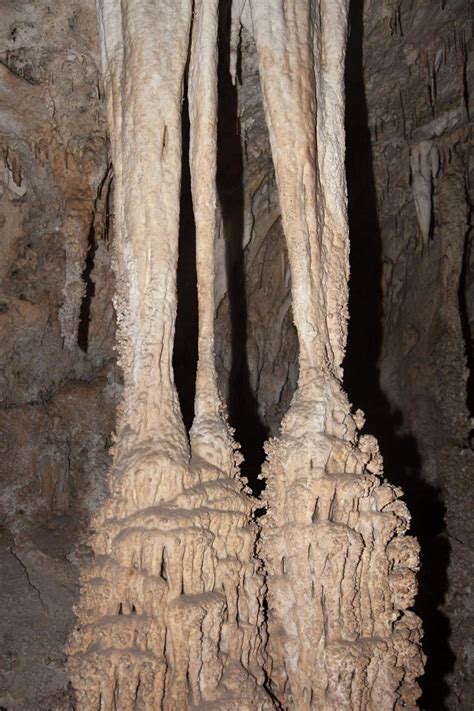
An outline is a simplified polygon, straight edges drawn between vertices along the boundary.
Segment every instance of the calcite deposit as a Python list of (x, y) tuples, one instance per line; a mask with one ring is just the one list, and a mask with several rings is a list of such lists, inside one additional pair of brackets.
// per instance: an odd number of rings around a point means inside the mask
[[(410, 518), (395, 489), (378, 481), (381, 468), (376, 445), (369, 437), (357, 441), (356, 426), (339, 382), (345, 338), (347, 290), (347, 234), (344, 191), (343, 68), (347, 12), (346, 3), (312, 5), (265, 3), (251, 4), (265, 104), (291, 270), (294, 313), (300, 348), (300, 383), (284, 422), (281, 438), (268, 446), (268, 514), (262, 523), (261, 551), (268, 583), (268, 661), (264, 655), (263, 578), (255, 552), (256, 534), (249, 497), (237, 477), (236, 450), (218, 391), (214, 359), (214, 297), (217, 196), (216, 180), (218, 7), (216, 2), (182, 3), (178, 12), (166, 3), (131, 0), (119, 10), (107, 0), (98, 6), (118, 208), (116, 262), (122, 364), (125, 388), (110, 479), (111, 497), (94, 520), (94, 563), (83, 572), (79, 624), (70, 647), (70, 668), (80, 708), (185, 708), (206, 703), (221, 708), (271, 708), (274, 703), (264, 687), (265, 669), (272, 695), (286, 706), (338, 708), (415, 707), (421, 665), (418, 618), (404, 611), (413, 604), (418, 551), (413, 539), (402, 539)], [(198, 364), (194, 423), (190, 435), (190, 459), (170, 365), (176, 301), (181, 105), (189, 40), (190, 163), (195, 220), (199, 316)]]
[[(125, 382), (110, 476), (110, 496), (93, 521), (94, 562), (83, 569), (78, 625), (70, 644), (69, 666), (79, 709), (291, 708), (358, 709), (415, 708), (421, 671), (420, 620), (410, 611), (416, 591), (417, 542), (405, 535), (410, 517), (397, 489), (379, 481), (383, 468), (375, 439), (356, 435), (363, 422), (362, 412), (353, 417), (341, 384), (347, 315), (348, 245), (344, 170), (343, 77), (347, 21), (346, 0), (310, 2), (256, 0), (250, 3), (250, 21), (256, 40), (265, 108), (291, 272), (293, 310), (299, 345), (299, 382), (279, 437), (267, 445), (268, 461), (265, 465), (267, 515), (262, 519), (259, 545), (249, 492), (237, 475), (239, 459), (218, 388), (214, 357), (215, 272), (217, 227), (218, 0), (178, 3), (127, 0), (118, 8), (112, 0), (100, 0), (98, 7), (104, 77), (115, 180), (117, 308), (121, 361)], [(195, 415), (188, 442), (181, 417), (171, 364), (176, 303), (182, 104), (188, 55), (191, 185), (196, 228), (196, 261), (199, 319)], [(233, 7), (230, 68), (236, 78), (235, 42), (245, 3)], [(268, 612), (264, 619), (263, 600), (267, 585)]]
[[(190, 2), (181, 3), (178, 11), (167, 2), (129, 1), (118, 11), (114, 1), (98, 5), (119, 216), (116, 267), (120, 287), (117, 305), (121, 329), (122, 365), (126, 378), (110, 480), (111, 498), (95, 519), (92, 544), (96, 561), (83, 572), (81, 601), (77, 611), (80, 626), (71, 641), (69, 665), (79, 709), (169, 708), (270, 709), (273, 705), (263, 686), (264, 628), (262, 606), (263, 578), (254, 551), (256, 532), (251, 520), (252, 504), (237, 474), (238, 458), (218, 391), (214, 361), (214, 245), (216, 228), (217, 2), (197, 2), (193, 10)], [(189, 74), (192, 190), (195, 210), (199, 296), (199, 357), (194, 425), (191, 430), (191, 458), (174, 386), (171, 362), (175, 313), (181, 143), (181, 102), (189, 43), (191, 52)]]
[(252, 11), (264, 100), (292, 276), (293, 309), (300, 350), (298, 387), (283, 422), (281, 436), (267, 444), (268, 460), (264, 467), (268, 513), (262, 524), (261, 553), (267, 575), (269, 654), (271, 666), (271, 688), (284, 707), (335, 709), (415, 708), (419, 692), (415, 679), (422, 673), (421, 622), (409, 609), (414, 603), (419, 547), (414, 539), (405, 535), (411, 519), (398, 489), (380, 481), (383, 466), (376, 441), (368, 435), (358, 438), (357, 431), (364, 423), (360, 410), (353, 416), (340, 382), (346, 335), (348, 254), (344, 160), (344, 55), (347, 27), (348, 2), (331, 0), (310, 4), (253, 0)]

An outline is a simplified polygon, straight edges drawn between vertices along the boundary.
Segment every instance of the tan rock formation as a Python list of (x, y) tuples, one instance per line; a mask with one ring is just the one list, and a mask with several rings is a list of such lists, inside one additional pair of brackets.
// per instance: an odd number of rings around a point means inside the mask
[(233, 442), (218, 393), (213, 358), (213, 300), (215, 217), (217, 10), (217, 2), (195, 3), (190, 68), (191, 165), (196, 216), (199, 290), (199, 361), (195, 422), (191, 432), (192, 462), (173, 382), (171, 360), (176, 302), (176, 279), (181, 158), (181, 102), (191, 26), (191, 2), (181, 2), (178, 8), (165, 1), (129, 0), (120, 9), (110, 0), (98, 3), (118, 210), (116, 268), (119, 285), (120, 349), (125, 378), (125, 392), (115, 448), (110, 500), (95, 521), (96, 534), (91, 541), (96, 561), (83, 573), (82, 596), (78, 611), (80, 626), (71, 642), (69, 665), (80, 709), (182, 709), (201, 706), (221, 709), (272, 708), (263, 686), (263, 622), (261, 608), (263, 580), (253, 555), (255, 540), (251, 502), (238, 478)]
[(263, 523), (261, 552), (267, 572), (270, 673), (272, 689), (284, 708), (359, 709), (415, 708), (419, 691), (414, 679), (422, 672), (419, 619), (407, 610), (414, 602), (419, 547), (413, 538), (403, 536), (409, 525), (408, 509), (399, 499), (401, 491), (381, 481), (382, 463), (374, 437), (357, 437), (357, 430), (363, 423), (362, 412), (353, 417), (340, 383), (346, 335), (348, 259), (344, 158), (344, 60), (348, 2), (340, 0), (301, 3), (296, 0), (252, 0), (251, 5), (254, 31), (260, 62), (261, 81), (292, 276), (293, 307), (300, 348), (299, 385), (283, 422), (281, 436), (267, 445), (268, 462), (264, 465), (269, 512)]
[[(71, 641), (69, 666), (80, 709), (268, 709), (278, 707), (335, 709), (415, 708), (417, 693), (415, 679), (421, 671), (420, 622), (408, 609), (416, 592), (417, 542), (404, 535), (410, 519), (399, 490), (380, 482), (381, 460), (374, 438), (356, 436), (363, 415), (352, 416), (340, 383), (346, 335), (348, 255), (344, 168), (343, 77), (347, 0), (252, 0), (249, 8), (259, 55), (263, 93), (291, 269), (293, 306), (300, 347), (300, 384), (284, 421), (281, 438), (268, 444), (268, 516), (263, 520), (261, 550), (268, 577), (268, 643), (262, 609), (264, 582), (255, 547), (257, 538), (249, 495), (237, 476), (238, 456), (218, 390), (214, 359), (218, 1), (98, 0), (99, 19), (115, 181), (117, 310), (120, 327), (119, 346), (125, 384), (110, 480), (110, 498), (95, 519), (91, 544), (96, 558), (83, 573), (78, 627)], [(190, 161), (195, 219), (199, 310), (199, 358), (190, 453), (173, 381), (172, 356), (175, 317), (181, 159), (181, 106), (189, 51)], [(240, 2), (233, 9), (233, 43), (239, 35), (234, 26), (247, 4)]]

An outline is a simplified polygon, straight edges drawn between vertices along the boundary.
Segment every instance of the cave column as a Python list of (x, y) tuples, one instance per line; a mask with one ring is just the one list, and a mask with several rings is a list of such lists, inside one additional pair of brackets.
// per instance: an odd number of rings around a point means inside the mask
[(215, 287), (215, 244), (217, 236), (217, 141), (218, 77), (217, 73), (218, 51), (217, 42), (219, 18), (218, 13), (218, 0), (198, 0), (196, 4), (189, 72), (190, 150), (190, 162), (193, 204), (196, 229), (196, 263), (198, 298), (198, 360), (195, 403), (195, 417), (190, 434), (193, 455), (202, 457), (226, 472), (234, 472), (235, 446), (227, 425), (224, 404), (218, 391), (214, 349)]
[(117, 276), (117, 294), (115, 300), (119, 325), (120, 358), (125, 380), (122, 423), (133, 430), (137, 438), (169, 438), (184, 456), (187, 447), (173, 378), (172, 359), (176, 310), (176, 288), (181, 170), (181, 110), (185, 69), (188, 55), (192, 8), (192, 0), (180, 0), (172, 5), (162, 0), (124, 0), (120, 3), (109, 0), (98, 0), (98, 10), (104, 81), (114, 170), (116, 247), (115, 252), (115, 268)]
[(217, 198), (218, 46), (219, 0), (196, 0), (193, 25), (188, 88), (190, 120), (190, 160), (193, 206), (196, 228), (196, 260), (198, 299), (198, 360), (194, 420), (190, 433), (192, 459), (190, 473), (193, 489), (211, 514), (210, 528), (215, 537), (215, 566), (216, 580), (215, 589), (224, 591), (226, 599), (226, 612), (214, 621), (221, 630), (220, 647), (227, 657), (221, 687), (222, 708), (235, 706), (244, 709), (272, 709), (273, 705), (264, 688), (265, 628), (263, 609), (264, 582), (260, 562), (253, 556), (257, 532), (252, 513), (256, 505), (240, 478), (238, 465), (241, 458), (227, 421), (226, 409), (217, 385), (214, 348), (215, 310), (215, 246), (217, 235)]
[[(214, 246), (216, 226), (217, 36), (217, 0), (170, 2), (166, 0), (99, 0), (98, 6), (113, 163), (115, 172), (117, 308), (120, 326), (119, 348), (125, 384), (111, 471), (109, 497), (93, 519), (91, 544), (95, 557), (81, 572), (81, 598), (76, 611), (80, 622), (70, 641), (68, 662), (79, 709), (84, 711), (181, 710), (199, 707), (268, 710), (273, 706), (264, 687), (263, 577), (254, 553), (256, 534), (250, 497), (239, 479), (235, 448), (218, 395), (214, 362)], [(189, 80), (192, 190), (196, 217), (199, 306), (199, 361), (196, 394), (196, 418), (192, 429), (190, 454), (173, 380), (172, 357), (175, 318), (181, 167), (181, 111), (189, 49), (191, 49)]]
[(264, 467), (268, 513), (263, 520), (260, 550), (267, 571), (269, 652), (272, 690), (285, 708), (351, 710), (415, 708), (419, 691), (415, 679), (421, 672), (420, 621), (410, 610), (416, 591), (418, 543), (405, 534), (411, 519), (398, 490), (381, 481), (382, 461), (375, 438), (357, 434), (364, 421), (360, 410), (354, 417), (342, 387), (342, 363), (346, 339), (348, 279), (348, 238), (344, 157), (344, 64), (348, 0), (250, 0), (253, 28), (259, 57), (260, 77), (291, 272), (293, 308), (300, 350), (298, 387), (281, 427), (281, 435), (266, 445), (268, 459)]

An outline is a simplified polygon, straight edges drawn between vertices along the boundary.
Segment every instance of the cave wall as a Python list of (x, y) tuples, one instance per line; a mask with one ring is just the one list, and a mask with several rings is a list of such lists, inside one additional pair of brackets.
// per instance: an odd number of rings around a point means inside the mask
[[(2, 7), (0, 131), (4, 162), (2, 182), (2, 297), (0, 317), (2, 360), (2, 508), (7, 512), (2, 533), (3, 608), (11, 613), (2, 621), (0, 703), (8, 709), (69, 707), (63, 648), (74, 619), (72, 604), (77, 597), (77, 564), (88, 555), (84, 545), (89, 519), (104, 495), (109, 443), (122, 384), (114, 353), (113, 277), (110, 263), (113, 240), (113, 203), (93, 1), (69, 1), (53, 9), (43, 2), (9, 3)], [(469, 155), (473, 54), (466, 2), (364, 2), (353, 1), (347, 66), (349, 215), (351, 230), (351, 320), (345, 382), (351, 400), (367, 412), (367, 429), (380, 439), (387, 479), (403, 486), (423, 552), (419, 611), (425, 619), (428, 660), (425, 697), (426, 708), (441, 708), (443, 695), (449, 709), (469, 708), (473, 694), (469, 679), (471, 620), (469, 609), (470, 532), (468, 515), (472, 476), (466, 364), (474, 312), (472, 292), (472, 159)], [(247, 474), (253, 480), (263, 458), (262, 441), (277, 432), (298, 378), (296, 333), (292, 321), (289, 274), (253, 43), (244, 27), (236, 88), (222, 71), (221, 88), (229, 98), (222, 126), (235, 125), (235, 131), (220, 137), (222, 149), (218, 175), (221, 222), (217, 249), (221, 259), (216, 290), (216, 343), (218, 375), (229, 406), (230, 419), (250, 463)]]
[(95, 3), (84, 0), (59, 4), (4, 2), (0, 9), (0, 143), (1, 147), (0, 220), (2, 234), (0, 339), (1, 401), (0, 405), (2, 544), (1, 560), (0, 707), (12, 709), (68, 709), (64, 646), (74, 615), (72, 608), (77, 592), (76, 562), (87, 553), (83, 540), (89, 519), (102, 496), (115, 408), (121, 388), (113, 350), (115, 331), (110, 264), (112, 233), (106, 129), (97, 60)]
[(470, 572), (472, 568), (472, 480), (474, 464), (470, 434), (472, 426), (472, 384), (467, 366), (472, 355), (472, 202), (472, 110), (473, 45), (468, 2), (433, 3), (404, 1), (392, 3), (353, 2), (351, 17), (353, 28), (349, 46), (346, 76), (348, 100), (346, 122), (348, 149), (349, 210), (351, 234), (351, 319), (345, 381), (350, 397), (366, 411), (368, 428), (378, 437), (385, 459), (387, 478), (403, 487), (412, 515), (412, 529), (419, 539), (423, 554), (417, 610), (424, 620), (427, 661), (422, 702), (426, 708), (467, 708), (472, 705), (472, 621)]

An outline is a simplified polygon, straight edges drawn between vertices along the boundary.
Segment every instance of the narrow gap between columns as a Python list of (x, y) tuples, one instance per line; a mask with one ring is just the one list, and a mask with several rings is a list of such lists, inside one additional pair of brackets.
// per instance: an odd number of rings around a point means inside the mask
[(174, 376), (184, 423), (188, 433), (191, 428), (194, 416), (194, 405), (198, 352), (198, 312), (196, 262), (196, 235), (192, 200), (189, 158), (190, 125), (187, 94), (187, 79), (183, 91), (182, 124), (182, 170), (180, 208), (179, 249), (177, 279), (177, 311), (173, 357)]
[[(247, 300), (245, 270), (245, 257), (243, 244), (244, 230), (244, 172), (243, 153), (239, 131), (237, 87), (232, 84), (229, 68), (230, 60), (230, 29), (231, 19), (229, 2), (222, 2), (220, 6), (219, 28), (218, 109), (218, 140), (217, 183), (226, 247), (226, 264), (228, 291), (230, 304), (230, 327), (231, 369), (229, 381), (228, 413), (230, 425), (235, 429), (235, 438), (240, 445), (244, 460), (241, 466), (242, 473), (247, 479), (254, 495), (258, 496), (264, 487), (263, 482), (258, 478), (265, 458), (264, 446), (268, 433), (267, 428), (259, 416), (257, 399), (251, 385), (247, 352), (248, 330)], [(240, 78), (240, 56), (237, 72)]]
[[(259, 415), (257, 399), (252, 387), (247, 353), (248, 321), (244, 247), (244, 159), (239, 130), (237, 89), (232, 83), (229, 69), (230, 47), (230, 4), (220, 4), (218, 86), (218, 135), (217, 180), (218, 196), (222, 219), (226, 254), (225, 263), (230, 311), (228, 342), (231, 365), (229, 379), (227, 403), (229, 423), (235, 430), (235, 438), (241, 448), (244, 460), (241, 466), (242, 475), (246, 477), (254, 495), (259, 496), (265, 486), (259, 477), (265, 457), (264, 444), (268, 436), (268, 428)], [(195, 384), (198, 355), (198, 317), (196, 259), (196, 238), (192, 199), (189, 159), (189, 142), (190, 130), (187, 95), (187, 88), (185, 84), (182, 117), (182, 176), (180, 210), (179, 254), (177, 280), (178, 303), (173, 358), (174, 375), (184, 423), (188, 432), (191, 427), (194, 415)]]

